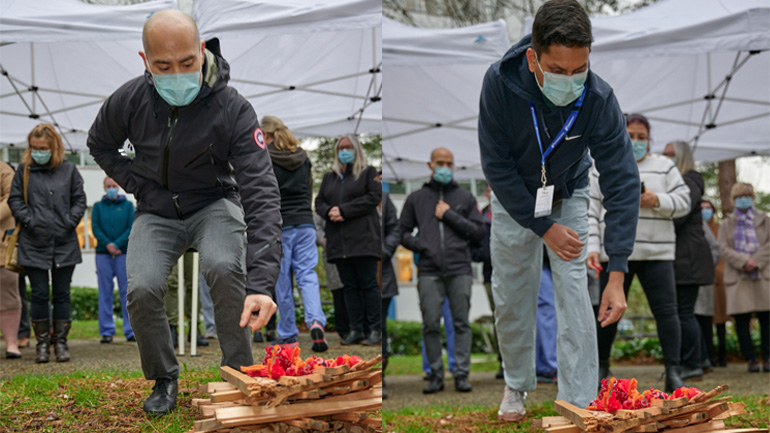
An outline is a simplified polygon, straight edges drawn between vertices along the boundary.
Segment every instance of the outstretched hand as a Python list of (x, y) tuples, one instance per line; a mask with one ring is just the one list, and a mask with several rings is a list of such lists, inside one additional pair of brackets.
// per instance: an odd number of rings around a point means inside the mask
[(270, 296), (259, 294), (252, 294), (246, 296), (240, 322), (240, 327), (244, 327), (248, 325), (252, 331), (256, 331), (266, 325), (269, 320), (276, 311), (277, 307)]

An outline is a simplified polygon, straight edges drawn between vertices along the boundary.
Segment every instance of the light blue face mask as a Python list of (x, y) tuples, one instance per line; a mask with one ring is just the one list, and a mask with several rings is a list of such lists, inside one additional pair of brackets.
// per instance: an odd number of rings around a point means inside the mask
[(355, 154), (353, 150), (347, 149), (343, 149), (338, 152), (338, 158), (341, 163), (345, 164), (349, 164), (353, 162), (355, 158)]
[(537, 59), (535, 60), (544, 77), (542, 86), (536, 81), (540, 89), (547, 98), (556, 106), (566, 106), (573, 102), (582, 94), (587, 77), (588, 70), (580, 73), (576, 73), (570, 76), (543, 71)]
[(50, 150), (32, 150), (30, 153), (32, 158), (37, 164), (42, 165), (46, 165), (50, 162), (52, 154)]
[(111, 187), (106, 189), (106, 194), (107, 198), (111, 200), (115, 200), (117, 198), (118, 194), (118, 188)]
[(433, 179), (438, 182), (444, 184), (449, 184), (452, 180), (453, 172), (450, 168), (442, 166), (434, 168)]
[(745, 211), (753, 206), (753, 201), (752, 197), (746, 196), (740, 196), (742, 197), (737, 197), (735, 200), (735, 206), (737, 209)]
[(641, 160), (647, 153), (648, 141), (638, 141), (632, 140), (632, 145), (634, 156), (637, 161)]
[(200, 91), (201, 83), (201, 72), (197, 71), (192, 73), (178, 74), (156, 74), (151, 72), (154, 80), (156, 90), (163, 99), (171, 106), (179, 107), (189, 105), (196, 97)]
[(708, 208), (705, 208), (701, 209), (702, 213), (702, 217), (703, 221), (709, 221), (712, 217), (714, 212), (712, 209)]

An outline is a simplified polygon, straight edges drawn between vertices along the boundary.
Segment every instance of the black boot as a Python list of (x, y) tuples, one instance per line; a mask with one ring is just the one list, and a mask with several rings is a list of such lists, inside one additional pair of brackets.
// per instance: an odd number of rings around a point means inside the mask
[(341, 341), (342, 346), (343, 345), (349, 345), (358, 344), (362, 342), (364, 340), (366, 336), (362, 333), (357, 331), (351, 331), (345, 339)]
[[(200, 331), (200, 328), (198, 328), (196, 339), (197, 346), (209, 346), (209, 342), (205, 339)], [(188, 335), (188, 342), (191, 342), (191, 335), (192, 334)]]
[(170, 327), (172, 342), (174, 349), (178, 348), (178, 327), (174, 325), (170, 325)]
[(157, 379), (151, 395), (144, 403), (143, 410), (149, 414), (159, 416), (167, 414), (175, 408), (176, 399), (178, 390), (177, 380), (164, 378)]
[(364, 345), (373, 346), (381, 344), (382, 336), (380, 331), (374, 330), (369, 333), (369, 334), (367, 338), (361, 343)]
[(680, 376), (682, 380), (690, 379), (688, 381), (698, 381), (702, 380), (704, 372), (702, 368), (698, 367), (694, 368), (686, 366), (680, 366)]
[(50, 326), (49, 319), (47, 318), (42, 320), (31, 320), (33, 330), (37, 341), (35, 363), (45, 363), (49, 362), (50, 336)]
[(665, 366), (665, 392), (670, 393), (679, 388), (686, 386), (682, 380), (680, 374), (681, 370), (680, 366)]
[(53, 342), (55, 350), (56, 360), (58, 362), (66, 362), (70, 360), (70, 356), (68, 352), (67, 340), (67, 336), (71, 326), (71, 320), (54, 320), (54, 325)]

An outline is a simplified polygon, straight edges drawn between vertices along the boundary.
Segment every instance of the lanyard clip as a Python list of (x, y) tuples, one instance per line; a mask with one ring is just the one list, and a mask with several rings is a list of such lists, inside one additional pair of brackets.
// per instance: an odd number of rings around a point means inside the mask
[(541, 165), (541, 180), (543, 188), (547, 187), (546, 186), (546, 181), (547, 181), (545, 165), (543, 165), (545, 164)]

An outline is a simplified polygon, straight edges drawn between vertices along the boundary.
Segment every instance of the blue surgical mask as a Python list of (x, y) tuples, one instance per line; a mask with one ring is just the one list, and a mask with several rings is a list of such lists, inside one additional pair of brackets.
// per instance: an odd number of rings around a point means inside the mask
[(433, 179), (438, 182), (444, 184), (448, 184), (452, 181), (453, 173), (451, 169), (443, 166), (439, 166), (434, 169)]
[(555, 106), (565, 106), (575, 101), (582, 94), (587, 77), (588, 70), (570, 76), (543, 71), (538, 60), (537, 63), (538, 67), (544, 75), (543, 84), (542, 86), (535, 80), (543, 93)]
[(641, 160), (647, 153), (648, 141), (638, 141), (632, 140), (632, 145), (634, 156), (637, 161)]
[(106, 194), (107, 198), (111, 200), (115, 200), (117, 198), (118, 194), (118, 188), (111, 187), (106, 189)]
[(703, 221), (707, 221), (711, 219), (714, 213), (714, 212), (712, 209), (708, 208), (704, 208), (700, 210), (702, 211), (702, 217)]
[(37, 164), (42, 165), (46, 165), (50, 162), (52, 154), (50, 150), (31, 150), (30, 154), (32, 158)]
[(353, 162), (355, 158), (355, 154), (353, 150), (347, 149), (343, 149), (338, 152), (338, 157), (340, 162), (344, 164), (349, 164)]
[(737, 197), (735, 200), (735, 207), (740, 210), (744, 210), (744, 211), (752, 207), (753, 205), (753, 200), (751, 197), (747, 196), (740, 196), (742, 197)]
[(151, 73), (153, 77), (156, 89), (159, 94), (169, 105), (179, 107), (189, 105), (196, 97), (200, 90), (201, 74), (200, 70), (195, 72), (180, 74), (157, 74)]

